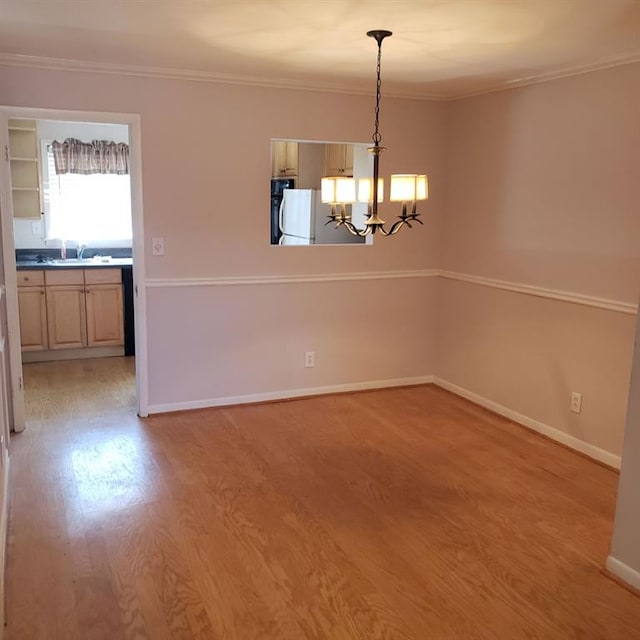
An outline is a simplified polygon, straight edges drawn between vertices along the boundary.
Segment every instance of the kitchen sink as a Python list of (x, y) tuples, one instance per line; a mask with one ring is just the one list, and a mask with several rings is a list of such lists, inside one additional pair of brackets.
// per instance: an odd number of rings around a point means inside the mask
[(55, 259), (48, 261), (52, 264), (61, 265), (82, 264), (86, 264), (107, 263), (111, 261), (110, 257), (94, 257), (90, 258), (75, 258), (59, 259)]

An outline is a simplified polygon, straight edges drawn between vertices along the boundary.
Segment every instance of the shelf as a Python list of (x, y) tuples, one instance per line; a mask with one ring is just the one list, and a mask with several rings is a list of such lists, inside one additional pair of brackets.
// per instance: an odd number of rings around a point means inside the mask
[(42, 212), (39, 166), (39, 156), (36, 120), (12, 119), (9, 122), (9, 155), (14, 218), (24, 218), (39, 219)]

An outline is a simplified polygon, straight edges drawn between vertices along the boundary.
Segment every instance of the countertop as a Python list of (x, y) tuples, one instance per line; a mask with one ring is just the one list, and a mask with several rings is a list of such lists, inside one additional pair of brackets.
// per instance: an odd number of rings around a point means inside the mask
[(108, 260), (104, 260), (100, 258), (89, 258), (80, 260), (73, 258), (63, 261), (58, 260), (52, 261), (53, 260), (39, 262), (35, 260), (17, 261), (16, 266), (17, 270), (41, 270), (64, 269), (80, 269), (103, 268), (120, 268), (132, 265), (132, 258), (112, 258)]

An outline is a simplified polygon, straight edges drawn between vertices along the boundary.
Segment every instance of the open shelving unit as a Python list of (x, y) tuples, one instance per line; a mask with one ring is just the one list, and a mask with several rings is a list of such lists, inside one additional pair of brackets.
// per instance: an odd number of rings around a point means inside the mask
[(37, 132), (35, 120), (21, 119), (9, 119), (9, 154), (14, 218), (40, 218), (42, 211)]

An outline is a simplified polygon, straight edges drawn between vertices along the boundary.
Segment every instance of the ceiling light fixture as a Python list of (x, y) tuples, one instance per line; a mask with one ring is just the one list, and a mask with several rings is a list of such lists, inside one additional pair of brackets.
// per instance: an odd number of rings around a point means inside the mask
[[(381, 52), (383, 39), (393, 34), (389, 30), (371, 30), (366, 35), (375, 39), (378, 47), (376, 71), (377, 75), (375, 117), (375, 129), (372, 137), (373, 145), (367, 149), (373, 156), (373, 178), (322, 177), (321, 192), (321, 201), (331, 205), (331, 212), (327, 224), (336, 223), (336, 228), (343, 226), (352, 234), (359, 236), (374, 235), (378, 232), (385, 236), (394, 235), (406, 224), (410, 228), (413, 221), (423, 224), (416, 210), (417, 201), (428, 199), (428, 183), (426, 175), (411, 174), (391, 175), (389, 200), (393, 202), (402, 202), (402, 212), (388, 230), (384, 227), (385, 221), (378, 216), (378, 204), (384, 200), (384, 181), (379, 176), (379, 156), (386, 148), (381, 146), (382, 137), (379, 131), (379, 119), (381, 92)], [(368, 202), (368, 213), (362, 229), (358, 228), (352, 223), (346, 207), (356, 202)], [(373, 188), (374, 183), (378, 185), (377, 189)]]

